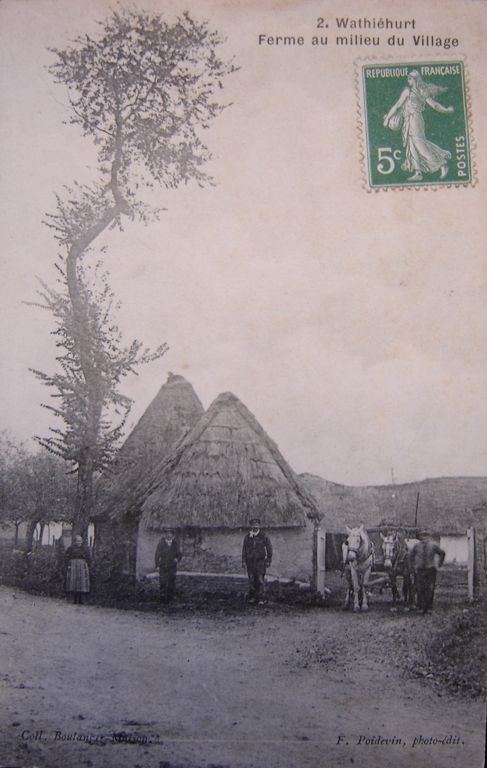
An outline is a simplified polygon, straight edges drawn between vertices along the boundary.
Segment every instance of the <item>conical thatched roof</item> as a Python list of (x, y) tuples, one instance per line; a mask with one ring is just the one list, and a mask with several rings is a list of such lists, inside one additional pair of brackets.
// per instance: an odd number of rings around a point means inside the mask
[(140, 488), (146, 485), (155, 468), (169, 457), (178, 443), (198, 421), (205, 411), (191, 384), (182, 376), (170, 373), (166, 382), (161, 388), (123, 444), (113, 465), (105, 474), (100, 483), (97, 505), (98, 513), (123, 514), (135, 505), (140, 495)]
[(250, 517), (260, 517), (263, 527), (293, 527), (305, 525), (306, 516), (313, 517), (318, 513), (312, 498), (284, 459), (277, 446), (268, 436), (248, 409), (230, 392), (218, 396), (198, 423), (184, 439), (170, 458), (160, 469), (143, 507), (142, 524), (149, 529), (160, 530), (167, 526), (236, 529), (246, 526)]

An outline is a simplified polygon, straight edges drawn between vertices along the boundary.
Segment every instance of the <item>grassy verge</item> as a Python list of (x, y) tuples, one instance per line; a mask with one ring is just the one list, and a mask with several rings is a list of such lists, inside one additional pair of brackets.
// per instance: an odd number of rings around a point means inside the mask
[(433, 634), (423, 638), (413, 661), (409, 656), (408, 670), (415, 676), (426, 679), (440, 692), (445, 691), (451, 694), (460, 694), (475, 698), (486, 694), (487, 624), (487, 604), (483, 601), (466, 608), (455, 608)]

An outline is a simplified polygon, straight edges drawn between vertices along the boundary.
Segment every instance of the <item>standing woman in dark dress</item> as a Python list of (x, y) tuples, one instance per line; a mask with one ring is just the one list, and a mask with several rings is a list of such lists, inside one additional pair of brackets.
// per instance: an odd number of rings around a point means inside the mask
[(66, 592), (72, 594), (74, 604), (82, 604), (84, 595), (90, 593), (90, 554), (87, 546), (83, 544), (82, 537), (78, 535), (74, 537), (73, 544), (66, 550), (65, 557), (66, 574), (65, 585)]

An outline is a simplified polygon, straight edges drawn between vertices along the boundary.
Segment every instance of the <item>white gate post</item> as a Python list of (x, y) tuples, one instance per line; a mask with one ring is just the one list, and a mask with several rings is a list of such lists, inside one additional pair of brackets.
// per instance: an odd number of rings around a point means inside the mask
[(468, 596), (470, 601), (474, 600), (475, 586), (475, 529), (470, 527), (467, 531), (468, 559)]
[(317, 529), (317, 570), (316, 589), (321, 595), (325, 595), (325, 582), (326, 560), (326, 533), (319, 526)]

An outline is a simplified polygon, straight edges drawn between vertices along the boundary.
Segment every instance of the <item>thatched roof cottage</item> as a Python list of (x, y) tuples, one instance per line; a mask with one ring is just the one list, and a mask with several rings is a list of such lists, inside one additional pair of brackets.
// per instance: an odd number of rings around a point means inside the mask
[(275, 550), (271, 574), (311, 580), (313, 573), (313, 531), (318, 512), (316, 503), (254, 416), (234, 394), (220, 394), (166, 462), (161, 462), (145, 495), (138, 537), (137, 572), (139, 577), (154, 569), (154, 553), (161, 531), (169, 527), (176, 528), (185, 535), (185, 567), (191, 570), (221, 572), (240, 572), (242, 536), (251, 517), (259, 517), (272, 538)]
[(157, 466), (169, 456), (179, 442), (196, 423), (203, 413), (204, 409), (191, 384), (182, 376), (169, 373), (167, 381), (161, 388), (123, 444), (114, 463), (100, 480), (97, 494), (96, 531), (97, 549), (100, 555), (105, 554), (114, 569), (129, 573), (135, 573), (135, 557), (136, 539), (140, 510), (140, 497), (152, 477)]

